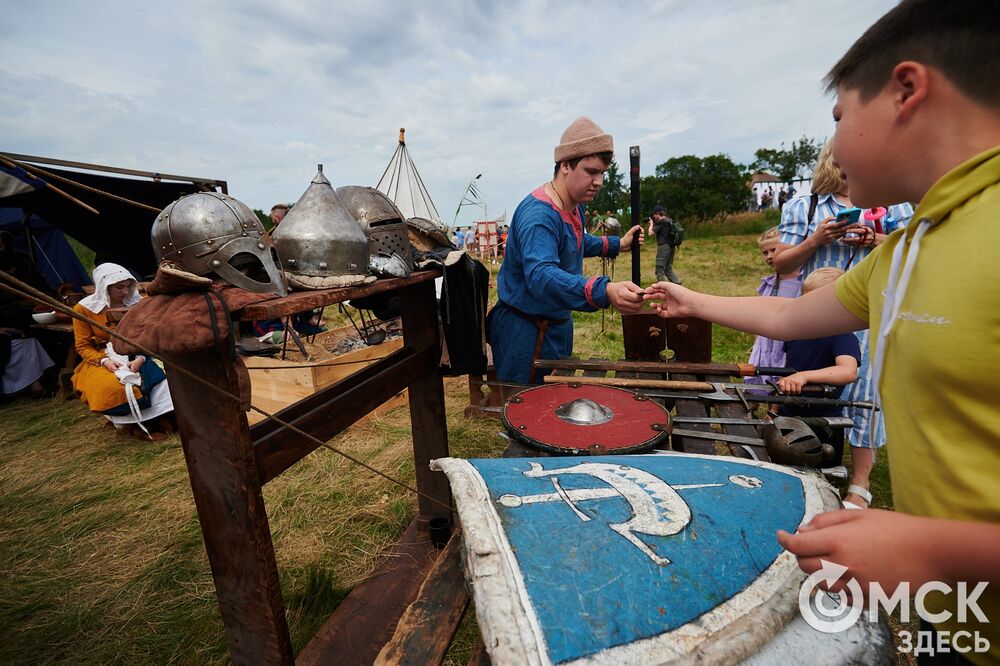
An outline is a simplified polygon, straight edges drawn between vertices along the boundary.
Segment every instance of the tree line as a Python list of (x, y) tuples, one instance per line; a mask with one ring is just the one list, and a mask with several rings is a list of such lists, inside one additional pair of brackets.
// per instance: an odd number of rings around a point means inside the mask
[[(735, 164), (725, 153), (704, 157), (686, 155), (672, 158), (656, 166), (654, 175), (642, 178), (640, 189), (640, 214), (643, 219), (649, 216), (654, 205), (663, 205), (675, 219), (684, 220), (708, 219), (717, 215), (746, 209), (751, 195), (750, 175), (755, 172), (765, 171), (786, 182), (809, 177), (824, 141), (804, 136), (787, 147), (783, 143), (777, 148), (760, 148), (755, 153), (755, 160), (748, 165)], [(603, 187), (588, 208), (596, 214), (612, 211), (628, 211), (630, 199), (629, 185), (616, 161), (612, 161), (607, 173)]]

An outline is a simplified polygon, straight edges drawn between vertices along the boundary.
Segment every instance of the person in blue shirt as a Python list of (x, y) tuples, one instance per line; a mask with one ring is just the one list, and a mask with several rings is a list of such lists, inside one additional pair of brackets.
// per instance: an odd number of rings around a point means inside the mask
[(642, 228), (636, 225), (622, 236), (593, 236), (585, 232), (583, 225), (584, 204), (593, 200), (603, 183), (604, 175), (613, 157), (613, 138), (588, 118), (580, 117), (567, 128), (554, 152), (555, 165), (553, 179), (533, 191), (518, 205), (510, 224), (504, 261), (498, 275), (498, 303), (489, 314), (488, 331), (497, 380), (526, 383), (540, 381), (543, 373), (535, 373), (531, 363), (536, 359), (558, 359), (572, 355), (573, 341), (572, 311), (594, 311), (611, 306), (625, 314), (637, 313), (643, 307), (643, 289), (629, 281), (611, 282), (607, 276), (583, 277), (583, 257), (596, 256), (614, 257), (631, 247), (632, 242), (642, 243)]

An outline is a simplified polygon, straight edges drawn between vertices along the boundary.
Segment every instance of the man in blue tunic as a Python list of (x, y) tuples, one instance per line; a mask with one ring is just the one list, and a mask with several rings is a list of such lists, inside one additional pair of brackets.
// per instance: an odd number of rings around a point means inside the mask
[(596, 256), (613, 257), (630, 248), (632, 241), (642, 243), (642, 228), (636, 225), (621, 237), (588, 235), (583, 228), (584, 204), (594, 200), (613, 157), (613, 138), (588, 118), (580, 117), (567, 128), (554, 152), (555, 165), (553, 179), (536, 189), (519, 204), (510, 223), (505, 259), (498, 276), (499, 302), (489, 316), (489, 337), (498, 381), (539, 382), (543, 373), (535, 373), (531, 363), (536, 359), (557, 359), (572, 355), (573, 339), (572, 311), (593, 311), (610, 306), (626, 314), (637, 313), (642, 307), (642, 288), (628, 281), (611, 283), (607, 276), (583, 277), (583, 257)]

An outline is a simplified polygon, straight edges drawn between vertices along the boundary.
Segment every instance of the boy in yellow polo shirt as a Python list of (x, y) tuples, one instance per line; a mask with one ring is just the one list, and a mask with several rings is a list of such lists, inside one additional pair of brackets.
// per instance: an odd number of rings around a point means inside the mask
[(662, 316), (694, 316), (775, 339), (813, 338), (870, 327), (875, 377), (884, 411), (895, 511), (839, 511), (820, 515), (793, 535), (779, 532), (780, 544), (796, 555), (806, 573), (820, 569), (822, 559), (849, 567), (835, 590), (853, 576), (866, 592), (874, 581), (889, 595), (900, 582), (908, 582), (911, 595), (924, 583), (937, 580), (955, 590), (961, 582), (971, 592), (980, 581), (988, 584), (975, 601), (987, 621), (972, 612), (961, 618), (955, 611), (957, 594), (928, 596), (925, 605), (938, 632), (979, 632), (981, 639), (970, 653), (956, 643), (963, 658), (982, 663), (1000, 662), (1000, 256), (1000, 2), (989, 0), (905, 0), (874, 24), (848, 51), (827, 76), (828, 89), (836, 93), (834, 155), (849, 183), (854, 204), (867, 208), (888, 201), (920, 201), (909, 227), (893, 234), (868, 257), (836, 282), (800, 298), (714, 298), (664, 281), (647, 288), (646, 298)]

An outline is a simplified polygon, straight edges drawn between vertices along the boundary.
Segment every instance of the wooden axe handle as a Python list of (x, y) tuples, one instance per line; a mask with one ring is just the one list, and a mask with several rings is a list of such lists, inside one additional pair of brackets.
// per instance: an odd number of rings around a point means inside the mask
[(600, 385), (635, 388), (656, 388), (710, 392), (716, 389), (708, 382), (686, 381), (635, 379), (595, 377), (546, 375), (544, 379), (544, 383), (572, 383), (592, 385)]

